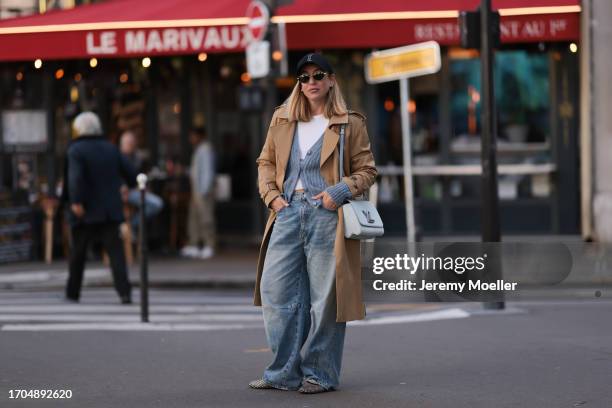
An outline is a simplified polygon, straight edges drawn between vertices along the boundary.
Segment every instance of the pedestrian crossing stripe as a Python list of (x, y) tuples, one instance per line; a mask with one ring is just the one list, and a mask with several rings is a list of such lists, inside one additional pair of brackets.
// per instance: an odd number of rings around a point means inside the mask
[[(65, 314), (0, 314), (0, 322), (13, 322), (18, 321), (31, 322), (35, 321), (40, 322), (103, 322), (116, 323), (121, 322), (126, 323), (139, 322), (140, 318), (139, 314), (135, 313), (131, 315), (95, 314), (73, 314), (69, 315)], [(197, 314), (179, 315), (159, 314), (150, 316), (150, 321), (163, 322), (185, 322), (216, 321), (263, 321), (261, 314)]]
[[(240, 296), (229, 296), (202, 294), (198, 296), (178, 291), (153, 291), (151, 295), (155, 302), (149, 306), (150, 313), (150, 323), (140, 323), (139, 305), (119, 305), (113, 292), (106, 290), (86, 293), (82, 303), (76, 304), (61, 303), (57, 292), (0, 292), (0, 331), (196, 331), (263, 329), (263, 317), (260, 308), (252, 306), (250, 297)], [(471, 313), (459, 308), (448, 308), (433, 310), (429, 306), (426, 311), (416, 312), (412, 310), (400, 314), (396, 312), (391, 315), (378, 313), (370, 314), (366, 320), (349, 322), (348, 327), (363, 327), (381, 325), (413, 323), (440, 320), (455, 319), (469, 317)]]
[[(84, 314), (91, 313), (138, 314), (140, 309), (139, 305), (108, 305), (86, 304), (44, 304), (0, 305), (0, 315), (7, 313), (40, 313), (44, 314), (49, 313), (80, 313)], [(261, 310), (257, 307), (249, 305), (164, 305), (155, 304), (149, 306), (150, 313), (197, 313), (220, 312), (244, 312), (248, 313), (261, 314)]]
[(10, 324), (2, 326), (1, 331), (214, 331), (227, 330), (250, 329), (261, 329), (264, 327), (260, 324), (256, 325), (234, 324), (216, 325), (188, 323), (181, 324), (161, 323), (136, 323), (79, 323), (57, 324)]

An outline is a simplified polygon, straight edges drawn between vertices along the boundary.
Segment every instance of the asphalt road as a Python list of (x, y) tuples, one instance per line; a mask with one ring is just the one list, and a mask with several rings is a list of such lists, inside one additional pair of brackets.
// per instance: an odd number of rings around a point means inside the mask
[[(509, 304), (509, 313), (483, 313), (476, 304), (462, 306), (468, 313), (460, 318), (419, 321), (390, 320), (390, 324), (352, 325), (347, 332), (341, 388), (336, 392), (309, 396), (290, 391), (250, 390), (247, 382), (259, 377), (270, 358), (261, 322), (254, 318), (247, 327), (189, 331), (180, 329), (155, 331), (125, 330), (12, 331), (0, 330), (0, 407), (366, 407), (567, 407), (612, 408), (612, 302), (604, 299), (577, 301)], [(70, 400), (29, 400), (9, 399), (10, 389), (70, 389), (73, 395)], [(379, 314), (374, 317), (398, 317), (430, 312), (418, 310), (405, 310)], [(3, 298), (0, 293), (1, 306), (26, 305), (16, 294)], [(247, 295), (232, 298), (230, 304), (246, 306)], [(25, 314), (23, 310), (1, 311), (0, 318), (11, 313)], [(99, 302), (91, 292), (82, 303)], [(68, 312), (51, 308), (48, 312), (66, 316)], [(176, 309), (173, 315), (190, 315), (188, 310)], [(31, 306), (28, 321), (35, 320)], [(248, 316), (256, 316), (257, 312), (247, 311)], [(111, 310), (113, 316), (123, 313)]]

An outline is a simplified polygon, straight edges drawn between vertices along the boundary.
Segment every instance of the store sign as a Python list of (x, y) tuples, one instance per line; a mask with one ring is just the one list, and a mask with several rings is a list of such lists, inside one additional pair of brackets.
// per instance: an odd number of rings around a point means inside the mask
[[(543, 16), (541, 19), (536, 16), (518, 16), (516, 17), (503, 17), (500, 23), (500, 29), (502, 42), (540, 41), (565, 39), (570, 36), (575, 32), (574, 22), (567, 17), (561, 16), (557, 18), (549, 16)], [(414, 37), (416, 41), (435, 41), (446, 44), (459, 42), (460, 35), (459, 26), (456, 21), (450, 21), (448, 22), (436, 22), (414, 25)]]
[[(0, 60), (5, 61), (19, 61), (41, 59), (68, 59), (92, 56), (125, 57), (189, 54), (204, 52), (242, 52), (255, 36), (261, 35), (259, 31), (264, 20), (256, 19), (251, 25), (229, 25), (155, 28), (134, 28), (76, 31), (62, 31), (59, 27), (48, 32), (31, 32), (24, 34), (0, 34)], [(387, 20), (366, 20), (334, 22), (293, 23), (287, 24), (287, 37), (292, 49), (323, 49), (388, 48), (427, 41), (435, 41), (442, 45), (453, 46), (459, 45), (459, 26), (456, 18)], [(572, 13), (501, 16), (501, 36), (504, 43), (580, 41), (580, 13)]]
[(428, 74), (437, 72), (440, 68), (441, 64), (440, 50), (439, 46), (436, 42), (430, 41), (423, 43), (380, 51), (371, 53), (366, 57), (365, 68), (366, 79), (368, 83), (378, 83)]
[(251, 40), (251, 34), (247, 26), (215, 26), (211, 27), (153, 29), (94, 31), (88, 32), (85, 38), (87, 55), (105, 55), (118, 56), (152, 54), (164, 54), (180, 52), (185, 53), (190, 52), (213, 51), (242, 51)]

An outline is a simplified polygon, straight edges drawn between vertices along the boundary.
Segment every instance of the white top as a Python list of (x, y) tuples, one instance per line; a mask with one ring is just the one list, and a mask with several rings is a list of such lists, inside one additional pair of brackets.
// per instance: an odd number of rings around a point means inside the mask
[[(318, 115), (314, 115), (309, 122), (298, 122), (297, 131), (301, 158), (304, 159), (308, 151), (322, 136), (329, 123), (329, 119), (322, 114)], [(299, 190), (304, 188), (302, 184), (301, 177), (297, 182), (295, 189)]]

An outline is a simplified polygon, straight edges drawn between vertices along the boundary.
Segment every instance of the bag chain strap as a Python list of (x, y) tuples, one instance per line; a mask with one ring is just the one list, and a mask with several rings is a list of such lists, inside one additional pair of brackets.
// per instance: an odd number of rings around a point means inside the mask
[[(346, 125), (342, 124), (340, 128), (340, 132), (339, 153), (339, 172), (340, 180), (341, 182), (344, 175), (343, 160), (344, 162), (344, 151), (345, 133), (345, 129)], [(357, 200), (368, 200), (367, 191), (358, 196), (353, 199)]]
[(344, 174), (343, 170), (344, 148), (345, 126), (347, 125), (342, 124), (340, 128), (340, 135), (339, 156), (339, 168), (340, 182), (342, 179)]

